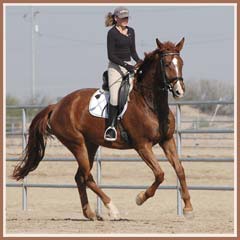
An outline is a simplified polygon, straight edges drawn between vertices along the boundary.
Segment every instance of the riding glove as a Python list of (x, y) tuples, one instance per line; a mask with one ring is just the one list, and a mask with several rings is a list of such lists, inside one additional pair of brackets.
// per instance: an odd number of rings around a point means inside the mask
[(126, 63), (124, 66), (128, 71), (130, 73), (134, 73), (135, 68), (133, 68), (135, 67)]

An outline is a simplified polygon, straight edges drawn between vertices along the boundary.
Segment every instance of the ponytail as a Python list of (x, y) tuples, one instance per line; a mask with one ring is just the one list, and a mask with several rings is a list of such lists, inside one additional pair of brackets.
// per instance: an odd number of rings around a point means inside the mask
[(110, 12), (106, 15), (105, 20), (105, 26), (107, 27), (112, 26), (116, 24), (116, 22), (114, 18), (114, 14), (113, 14)]

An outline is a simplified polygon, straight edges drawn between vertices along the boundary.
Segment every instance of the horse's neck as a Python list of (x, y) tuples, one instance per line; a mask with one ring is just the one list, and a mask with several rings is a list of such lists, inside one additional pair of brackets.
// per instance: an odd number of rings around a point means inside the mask
[(168, 92), (166, 91), (161, 91), (161, 94), (156, 94), (154, 100), (156, 112), (159, 120), (163, 120), (167, 118), (168, 118), (169, 111), (168, 98)]
[(140, 85), (143, 87), (138, 88), (141, 93), (141, 94), (147, 105), (150, 109), (154, 111), (157, 116), (162, 118), (162, 116), (168, 116), (169, 107), (168, 104), (168, 92), (159, 90), (160, 88), (159, 84), (163, 82), (162, 75), (159, 68), (159, 63), (158, 65), (155, 61), (144, 75), (142, 79)]
[[(161, 72), (161, 70), (159, 64), (157, 64), (155, 74), (154, 80), (155, 79), (154, 83), (155, 85), (153, 89), (154, 89), (155, 93), (154, 92), (156, 108), (158, 110), (158, 114), (161, 115), (168, 116), (169, 109), (168, 100), (168, 90), (163, 90), (165, 88), (164, 80), (162, 79), (163, 75)], [(161, 90), (159, 89), (163, 89)]]

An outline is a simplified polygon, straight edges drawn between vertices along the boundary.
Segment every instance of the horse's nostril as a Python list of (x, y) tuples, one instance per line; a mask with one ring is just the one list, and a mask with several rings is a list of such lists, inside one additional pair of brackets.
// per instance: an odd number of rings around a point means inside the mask
[(179, 95), (180, 95), (180, 93), (177, 89), (176, 91), (176, 94)]

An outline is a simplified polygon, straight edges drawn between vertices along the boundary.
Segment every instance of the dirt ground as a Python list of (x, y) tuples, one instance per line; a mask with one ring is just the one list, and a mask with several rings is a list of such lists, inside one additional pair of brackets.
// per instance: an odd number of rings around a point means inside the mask
[[(33, 188), (28, 188), (28, 211), (22, 211), (22, 188), (10, 188), (6, 188), (6, 233), (45, 234), (81, 234), (86, 233), (93, 234), (106, 233), (115, 234), (119, 233), (138, 234), (205, 233), (234, 233), (234, 191), (202, 191), (190, 190), (191, 197), (194, 210), (194, 218), (189, 219), (177, 216), (177, 205), (176, 190), (158, 190), (155, 196), (141, 206), (136, 206), (135, 199), (140, 190), (110, 189), (104, 189), (121, 212), (122, 221), (111, 221), (103, 207), (102, 217), (106, 220), (93, 222), (86, 220), (83, 216), (77, 189)], [(234, 186), (234, 163), (206, 163), (198, 162), (194, 163), (183, 162), (188, 185)], [(102, 162), (102, 184), (137, 185), (144, 185), (149, 186), (153, 180), (152, 171), (142, 162), (133, 163), (111, 162)], [(74, 177), (77, 167), (77, 162), (46, 162), (42, 161), (36, 171), (30, 174), (27, 180), (28, 183), (40, 183), (75, 184)], [(218, 150), (193, 147), (187, 147), (182, 149), (188, 157), (233, 157), (233, 149), (229, 148)], [(69, 152), (55, 141), (51, 141), (48, 145), (46, 156), (51, 157), (64, 156), (72, 157)], [(176, 185), (176, 175), (168, 162), (160, 162), (161, 166), (165, 173), (165, 180), (162, 185)], [(124, 151), (110, 150), (102, 148), (101, 156), (113, 156), (130, 157), (137, 156), (135, 152), (131, 150)], [(15, 162), (7, 162), (6, 169), (7, 182), (15, 182), (9, 178)], [(96, 209), (97, 203), (95, 194), (88, 190), (88, 194), (92, 209)], [(14, 148), (8, 148), (7, 154), (8, 158), (21, 150)], [(163, 156), (162, 151), (158, 146), (153, 149), (157, 156)], [(16, 139), (8, 139), (7, 146), (14, 145)], [(96, 168), (94, 164), (93, 175), (96, 176)], [(198, 140), (198, 147), (202, 140)]]
[[(191, 199), (194, 210), (194, 218), (188, 218), (177, 216), (177, 195), (176, 190), (158, 190), (155, 195), (141, 206), (136, 206), (135, 199), (140, 190), (112, 189), (104, 189), (118, 208), (121, 214), (121, 221), (110, 221), (104, 206), (102, 214), (104, 221), (88, 221), (83, 216), (77, 188), (28, 188), (28, 211), (22, 211), (22, 188), (8, 187), (6, 191), (6, 234), (122, 234), (207, 234), (230, 234), (234, 232), (234, 191), (190, 190)], [(209, 157), (220, 158), (226, 157), (233, 158), (234, 154), (234, 143), (233, 134), (190, 134), (182, 137), (182, 157), (211, 158)], [(214, 162), (183, 162), (188, 186), (195, 186), (203, 185), (212, 186), (234, 186), (234, 163)], [(113, 184), (138, 186), (139, 185), (150, 186), (154, 178), (151, 171), (143, 161), (138, 162), (102, 162), (102, 184)], [(42, 161), (37, 169), (28, 176), (27, 183), (75, 184), (74, 177), (77, 167), (77, 162), (50, 162)], [(55, 140), (51, 140), (48, 144), (46, 151), (46, 157), (72, 157), (68, 150)], [(21, 138), (6, 138), (6, 153), (8, 158), (19, 157), (21, 152)], [(176, 174), (168, 162), (159, 162), (165, 173), (165, 179), (162, 185), (176, 185)], [(137, 157), (136, 153), (132, 150), (117, 151), (101, 148), (101, 157)], [(211, 116), (200, 114), (194, 109), (187, 107), (182, 109), (182, 116), (188, 119), (211, 119)], [(6, 183), (15, 182), (10, 178), (15, 162), (6, 162)], [(88, 189), (88, 194), (92, 209), (96, 209), (97, 205), (96, 195)], [(233, 128), (232, 123), (218, 124), (212, 126), (205, 123), (206, 127), (223, 128)], [(157, 157), (163, 157), (163, 153), (158, 145), (153, 149)], [(184, 122), (181, 129), (191, 128), (193, 123)], [(214, 120), (230, 120), (226, 117), (220, 116)], [(94, 164), (92, 176), (96, 176), (96, 164)]]

